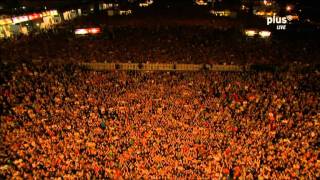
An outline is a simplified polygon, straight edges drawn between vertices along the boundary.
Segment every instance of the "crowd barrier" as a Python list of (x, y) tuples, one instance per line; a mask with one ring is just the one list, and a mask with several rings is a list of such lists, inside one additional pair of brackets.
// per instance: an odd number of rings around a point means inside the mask
[(144, 71), (198, 71), (202, 70), (215, 71), (243, 71), (244, 67), (243, 66), (231, 65), (220, 65), (198, 64), (170, 64), (148, 63), (149, 64), (142, 63), (81, 63), (80, 65), (91, 70), (103, 71), (122, 70)]
[[(240, 65), (222, 65), (200, 64), (180, 64), (158, 63), (77, 63), (81, 66), (86, 69), (100, 71), (111, 71), (115, 70), (140, 71), (198, 71), (203, 70), (221, 72), (225, 71), (228, 72), (239, 72), (243, 71), (264, 72), (286, 72), (284, 71), (300, 72), (304, 73), (314, 71), (320, 72), (320, 64), (314, 64), (310, 65), (306, 64), (298, 64), (280, 65), (266, 64)], [(37, 59), (39, 60), (31, 60), (35, 64), (41, 64), (43, 60)], [(65, 64), (65, 62), (61, 62), (64, 60), (56, 60), (53, 62), (60, 64)]]

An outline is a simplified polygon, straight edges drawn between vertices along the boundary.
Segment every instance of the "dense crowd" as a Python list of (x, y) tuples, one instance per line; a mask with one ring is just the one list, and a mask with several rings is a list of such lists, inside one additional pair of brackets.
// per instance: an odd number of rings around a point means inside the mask
[(165, 178), (170, 179), (182, 178), (193, 179), (315, 179), (320, 178), (320, 113), (319, 109), (320, 75), (318, 71), (300, 72), (209, 72), (205, 70), (197, 72), (139, 72), (123, 71), (101, 72), (89, 71), (77, 65), (78, 62), (144, 62), (234, 64), (290, 64), (295, 61), (314, 64), (318, 63), (319, 55), (319, 44), (317, 39), (289, 39), (274, 37), (267, 39), (245, 38), (240, 30), (226, 21), (213, 20), (211, 25), (181, 22), (177, 25), (157, 25), (147, 26), (131, 21), (125, 25), (103, 26), (103, 33), (96, 36), (77, 37), (72, 33), (77, 24), (66, 24), (49, 32), (34, 35), (18, 37), (14, 40), (2, 40), (0, 44), (0, 178), (25, 179), (68, 178), (155, 179)]
[(116, 179), (123, 178), (174, 178), (181, 177), (193, 179), (197, 178), (230, 179), (234, 178), (245, 179), (315, 179), (320, 177), (319, 92), (315, 89), (319, 84), (319, 74), (313, 71), (305, 74), (289, 72), (276, 73), (260, 72), (219, 73), (215, 72), (99, 72), (89, 71), (73, 65), (59, 65), (1, 64), (2, 74), (0, 91), (1, 115), (0, 175), (6, 177), (36, 178), (53, 177), (71, 178), (76, 177), (97, 178), (108, 177)]
[(152, 26), (146, 26), (142, 27), (135, 25), (103, 26), (103, 33), (95, 36), (78, 37), (73, 34), (73, 29), (85, 26), (78, 26), (66, 27), (54, 30), (49, 33), (44, 33), (34, 36), (23, 37), (18, 40), (0, 42), (1, 46), (0, 58), (7, 61), (26, 60), (47, 60), (77, 62), (151, 62), (180, 63), (243, 64), (263, 63), (264, 64), (276, 64), (291, 63), (295, 61), (307, 63), (319, 63), (319, 41), (318, 37), (302, 39), (288, 39), (279, 35), (267, 39), (251, 38), (246, 38), (239, 28), (219, 26), (224, 28), (218, 28), (214, 26), (200, 25), (194, 26), (183, 24), (174, 26), (170, 25)]

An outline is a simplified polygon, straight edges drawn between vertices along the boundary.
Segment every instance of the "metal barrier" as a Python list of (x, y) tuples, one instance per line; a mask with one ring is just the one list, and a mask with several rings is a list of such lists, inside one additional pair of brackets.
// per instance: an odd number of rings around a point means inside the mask
[(244, 67), (243, 66), (231, 65), (214, 65), (211, 67), (211, 71), (243, 71)]
[(210, 71), (243, 71), (244, 67), (243, 66), (231, 65), (220, 65), (198, 64), (163, 64), (153, 63), (149, 64), (141, 63), (80, 63), (80, 65), (92, 70), (102, 71), (119, 70), (123, 70), (144, 71), (196, 71), (205, 70), (203, 69)]

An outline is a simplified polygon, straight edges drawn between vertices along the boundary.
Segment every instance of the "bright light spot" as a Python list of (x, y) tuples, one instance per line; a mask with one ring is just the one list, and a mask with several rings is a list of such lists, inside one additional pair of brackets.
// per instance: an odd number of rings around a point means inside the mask
[(256, 35), (258, 33), (254, 30), (246, 30), (245, 33), (247, 36), (252, 37)]
[(75, 32), (76, 35), (83, 35), (88, 34), (88, 30), (86, 29), (76, 29)]
[(286, 5), (286, 11), (291, 11), (292, 10), (292, 6), (288, 5), (287, 7)]
[(201, 6), (207, 5), (207, 2), (205, 2), (202, 0), (197, 0), (196, 3), (198, 5), (203, 5)]
[(96, 34), (101, 32), (100, 28), (90, 28), (89, 30), (88, 28), (88, 32), (92, 34)]
[(120, 10), (119, 14), (122, 15), (128, 15), (132, 14), (132, 10)]
[(139, 3), (139, 6), (142, 7), (148, 7), (150, 5), (147, 3)]
[(272, 2), (267, 1), (269, 0), (264, 0), (263, 3), (265, 6), (271, 6), (272, 4)]
[(29, 20), (33, 20), (36, 19), (41, 18), (41, 14), (33, 13), (35, 14), (32, 14), (28, 16)]
[(81, 29), (76, 29), (75, 32), (76, 35), (81, 35), (92, 34), (96, 34), (101, 33), (101, 29), (99, 28), (90, 28), (84, 29), (85, 28)]
[(215, 16), (225, 16), (226, 17), (231, 16), (231, 11), (228, 10), (224, 11), (217, 11), (211, 10), (210, 13)]
[(262, 38), (265, 38), (270, 37), (271, 33), (270, 31), (260, 31), (259, 34)]
[(267, 17), (265, 16), (271, 16), (276, 15), (276, 13), (272, 11), (267, 12), (265, 11), (259, 11), (255, 12), (255, 15)]

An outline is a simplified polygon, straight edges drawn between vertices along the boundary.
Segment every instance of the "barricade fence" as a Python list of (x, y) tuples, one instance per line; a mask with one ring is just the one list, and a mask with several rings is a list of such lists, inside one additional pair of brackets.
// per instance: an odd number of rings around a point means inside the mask
[(234, 65), (220, 65), (198, 64), (167, 64), (151, 63), (145, 64), (147, 63), (80, 63), (80, 65), (85, 67), (86, 68), (91, 70), (104, 71), (122, 70), (143, 71), (198, 71), (202, 70), (215, 71), (233, 71), (235, 72), (242, 71), (246, 68), (244, 66)]
[(261, 64), (245, 65), (222, 65), (200, 64), (177, 64), (155, 63), (80, 63), (79, 65), (85, 68), (90, 70), (103, 71), (124, 70), (141, 71), (198, 71), (203, 70), (221, 72), (239, 72), (244, 71), (267, 72), (281, 72), (290, 71), (301, 72), (320, 71), (320, 64), (310, 65), (297, 65), (293, 64), (285, 65)]

